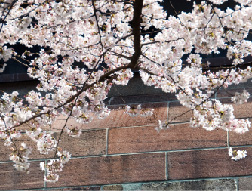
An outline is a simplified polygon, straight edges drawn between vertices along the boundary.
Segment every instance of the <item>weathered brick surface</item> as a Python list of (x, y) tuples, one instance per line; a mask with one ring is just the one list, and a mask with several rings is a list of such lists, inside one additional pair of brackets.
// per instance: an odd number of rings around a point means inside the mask
[(252, 177), (239, 177), (238, 182), (238, 190), (251, 190), (252, 188)]
[(221, 98), (220, 101), (221, 103), (226, 104), (231, 104), (233, 107), (234, 109), (234, 113), (233, 111), (235, 117), (238, 118), (245, 118), (252, 117), (252, 113), (250, 112), (252, 108), (252, 98), (249, 98), (247, 103), (240, 104), (236, 104), (231, 101), (231, 98)]
[[(37, 144), (28, 137), (27, 135), (23, 134), (22, 135), (20, 138), (16, 139), (15, 138), (15, 143), (18, 148), (19, 148), (21, 143), (26, 143), (26, 145), (32, 149), (32, 153), (29, 155), (29, 159), (36, 159), (49, 158), (53, 157), (54, 153), (52, 152), (51, 152), (47, 155), (40, 154), (40, 153), (37, 149)], [(0, 143), (0, 161), (7, 161), (9, 160), (9, 156), (11, 152), (10, 147), (8, 147), (4, 146), (4, 141), (1, 140)]]
[(168, 117), (169, 122), (185, 122), (190, 121), (190, 119), (192, 116), (192, 110), (191, 110), (188, 108), (184, 106), (183, 106), (178, 102), (171, 102), (170, 104), (169, 102)]
[(229, 132), (229, 140), (230, 146), (234, 146), (241, 145), (239, 146), (246, 145), (251, 145), (252, 143), (252, 133), (251, 128), (249, 131), (243, 134), (239, 134), (234, 132)]
[[(58, 146), (59, 146), (65, 150), (69, 151), (72, 155), (73, 156), (99, 155), (104, 154), (105, 154), (106, 150), (106, 130), (102, 129), (101, 130), (97, 130), (83, 131), (80, 137), (71, 137), (69, 136), (65, 133), (63, 133), (60, 140), (61, 140)], [(18, 146), (23, 142), (25, 142), (28, 146), (32, 148), (32, 152), (29, 156), (30, 159), (53, 158), (55, 153), (56, 152), (52, 151), (45, 155), (41, 154), (40, 153), (37, 149), (37, 144), (33, 141), (27, 136), (23, 134), (21, 138), (16, 140), (16, 145)], [(10, 150), (9, 147), (7, 147), (3, 146), (3, 141), (1, 141), (0, 144), (1, 144), (0, 149), (0, 161), (8, 161), (9, 159)], [(58, 139), (60, 133), (59, 132), (54, 134), (55, 137), (58, 141)]]
[(245, 118), (252, 117), (252, 111), (251, 113), (252, 107), (252, 102), (247, 102), (249, 103), (239, 104), (232, 104), (234, 109), (234, 114), (236, 118)]
[[(91, 123), (85, 124), (81, 127), (84, 129), (90, 129), (95, 128), (93, 129), (101, 128), (122, 127), (138, 126), (143, 125), (157, 124), (157, 119), (163, 120), (167, 120), (167, 104), (165, 103), (151, 103), (149, 104), (144, 104), (143, 103), (142, 108), (153, 108), (154, 110), (153, 115), (148, 117), (139, 116), (135, 117), (132, 117), (125, 113), (125, 108), (124, 110), (122, 106), (118, 108), (118, 106), (111, 106), (113, 109), (108, 117), (104, 119), (94, 119)], [(71, 121), (71, 123), (75, 123), (73, 122)]]
[(210, 150), (191, 151), (185, 152), (180, 152), (168, 153), (168, 179), (189, 179), (209, 177), (221, 177), (234, 176), (247, 175), (252, 174), (252, 148), (242, 148), (248, 150), (248, 157), (242, 160), (237, 161), (233, 161), (228, 155), (228, 149)]
[[(97, 117), (93, 117), (95, 118), (89, 123), (81, 125), (82, 130), (83, 129), (96, 129), (116, 127), (122, 127), (137, 126), (144, 125), (157, 124), (157, 119), (163, 120), (167, 120), (167, 103), (144, 103), (146, 104), (142, 104), (142, 108), (150, 108), (154, 109), (153, 114), (154, 115), (146, 117), (142, 116), (132, 117), (125, 113), (125, 106), (108, 106), (111, 110), (110, 115), (104, 119), (97, 119)], [(60, 131), (64, 125), (65, 123), (65, 117), (61, 116), (53, 123), (52, 128), (53, 130)], [(79, 122), (78, 124), (74, 119), (69, 119), (67, 123), (67, 125), (75, 125), (80, 126)], [(134, 107), (138, 104), (133, 104)]]
[[(197, 150), (201, 148), (213, 147), (222, 147), (226, 146), (226, 132), (222, 130), (206, 131), (201, 128), (190, 128), (188, 124), (173, 125), (167, 130), (162, 130), (159, 134), (155, 129), (158, 119), (163, 121), (167, 120), (167, 110), (169, 121), (175, 118), (172, 122), (185, 122), (190, 120), (192, 112), (181, 115), (189, 110), (189, 109), (180, 105), (179, 102), (170, 102), (168, 110), (166, 101), (172, 100), (176, 97), (166, 97), (166, 95), (143, 95), (139, 96), (115, 97), (109, 104), (137, 103), (142, 103), (143, 107), (155, 109), (153, 117), (131, 117), (126, 114), (123, 108), (115, 105), (110, 107), (116, 109), (111, 111), (111, 115), (104, 120), (95, 119), (90, 124), (82, 125), (84, 131), (79, 138), (72, 138), (63, 133), (60, 146), (67, 150), (74, 156), (102, 155), (106, 153), (106, 128), (109, 128), (108, 135), (108, 154), (113, 154), (124, 153), (120, 155), (105, 157), (91, 157), (80, 159), (73, 159), (64, 165), (63, 172), (60, 172), (60, 177), (58, 182), (54, 184), (48, 182), (47, 185), (55, 190), (122, 190), (236, 190), (236, 184), (235, 179), (207, 179), (213, 177), (238, 177), (238, 190), (251, 190), (252, 186), (251, 181), (251, 177), (239, 177), (241, 176), (252, 175), (252, 148), (239, 148), (248, 150), (248, 155), (245, 159), (234, 162), (228, 155), (228, 150), (217, 148), (214, 150)], [(44, 184), (43, 179), (44, 172), (39, 169), (39, 162), (32, 162), (29, 175), (15, 170), (12, 163), (4, 164), (0, 164), (0, 190), (28, 189), (43, 188)], [(252, 133), (250, 131), (245, 134), (241, 135), (231, 132), (229, 134), (229, 142), (231, 146), (244, 145), (252, 145)], [(252, 117), (251, 109), (252, 107), (252, 97), (247, 104), (234, 105), (234, 113), (237, 118), (241, 118)], [(16, 142), (18, 146), (23, 141), (34, 148), (30, 158), (34, 159), (49, 158), (53, 157), (53, 152), (48, 155), (42, 155), (37, 151), (35, 143), (25, 136)], [(58, 130), (54, 137), (58, 138), (59, 132), (65, 123), (64, 117), (60, 117), (52, 126), (52, 130)], [(225, 103), (232, 104), (229, 98), (222, 97), (230, 97), (230, 93), (234, 94), (237, 90), (231, 89), (228, 93), (223, 91), (219, 92), (218, 97)], [(0, 145), (0, 161), (5, 161), (9, 160), (9, 150), (5, 147)], [(129, 153), (151, 152), (149, 151), (160, 151), (160, 153), (145, 153), (130, 155)], [(165, 151), (174, 150), (167, 153), (168, 164), (165, 166)], [(79, 125), (74, 120), (70, 120), (67, 125)], [(166, 181), (165, 170), (166, 166), (168, 170), (168, 179), (173, 181)], [(198, 149), (187, 151), (174, 151), (183, 149)], [(193, 180), (191, 179), (208, 178), (205, 180)], [(157, 101), (164, 103), (146, 103)], [(242, 92), (244, 88), (240, 88), (238, 91)], [(252, 87), (248, 91), (252, 93)], [(93, 186), (100, 184), (102, 186)], [(85, 184), (90, 187), (84, 187)]]
[(22, 172), (18, 171), (14, 168), (13, 163), (1, 163), (0, 166), (0, 190), (8, 190), (23, 189), (42, 188), (44, 185), (44, 172), (40, 170), (39, 163), (40, 162), (31, 162), (30, 167), (30, 172), (28, 175), (26, 172)]
[[(178, 102), (171, 102), (169, 105), (168, 118), (170, 123), (171, 122), (188, 122), (192, 116), (192, 110), (184, 106), (183, 106)], [(226, 104), (230, 104), (233, 106), (234, 110), (234, 116), (237, 118), (248, 118), (252, 117), (251, 108), (252, 110), (252, 98), (248, 99), (248, 101), (247, 103), (239, 104), (234, 104), (231, 100), (230, 98), (223, 98), (219, 100), (222, 102), (220, 103)]]
[(147, 127), (119, 128), (109, 129), (109, 138), (108, 151), (110, 154), (115, 153), (129, 153), (151, 151), (167, 150), (186, 149), (197, 148), (226, 146), (226, 132), (222, 130), (207, 131), (201, 128), (193, 128), (189, 127), (189, 124), (183, 124), (179, 125), (171, 125), (170, 129), (160, 131), (159, 133), (155, 130), (155, 126)]
[(128, 155), (123, 156), (101, 157), (94, 157), (82, 159), (75, 159), (71, 160), (64, 166), (64, 170), (60, 174), (60, 178), (58, 182), (54, 184), (48, 183), (49, 187), (69, 186), (88, 185), (107, 184), (116, 183), (131, 182), (144, 181), (165, 180), (165, 157), (164, 153), (158, 153), (156, 154), (150, 154)]
[(0, 161), (8, 161), (9, 160), (9, 156), (11, 152), (11, 149), (10, 151), (9, 147), (4, 146), (4, 141), (2, 140), (0, 140)]
[(79, 156), (94, 155), (98, 155), (105, 154), (106, 150), (106, 130), (102, 129), (101, 130), (97, 130), (83, 131), (79, 138), (73, 137), (71, 137), (66, 134), (63, 135), (59, 145), (61, 147), (65, 150), (69, 151), (72, 155), (73, 156)]

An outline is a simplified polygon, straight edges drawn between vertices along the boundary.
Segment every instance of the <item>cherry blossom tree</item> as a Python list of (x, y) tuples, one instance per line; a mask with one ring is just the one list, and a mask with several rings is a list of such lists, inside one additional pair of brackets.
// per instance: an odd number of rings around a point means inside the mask
[[(179, 102), (194, 112), (190, 122), (191, 126), (203, 128), (210, 131), (218, 128), (239, 133), (245, 133), (251, 125), (249, 120), (235, 118), (232, 105), (224, 104), (214, 98), (214, 94), (221, 88), (227, 88), (231, 85), (245, 82), (252, 77), (252, 70), (250, 66), (244, 68), (244, 58), (250, 55), (252, 51), (252, 42), (247, 38), (252, 26), (252, 0), (235, 0), (236, 4), (234, 8), (219, 9), (219, 5), (228, 0), (213, 0), (192, 2), (192, 9), (190, 13), (182, 12), (169, 17), (161, 4), (161, 0), (1, 0), (0, 5), (1, 14), (0, 25), (0, 58), (5, 62), (12, 58), (21, 59), (29, 62), (27, 72), (31, 78), (37, 79), (39, 83), (35, 91), (31, 91), (24, 97), (20, 97), (17, 91), (10, 93), (3, 93), (0, 100), (0, 136), (4, 141), (4, 145), (10, 148), (11, 152), (10, 158), (17, 170), (28, 171), (30, 148), (24, 143), (17, 145), (16, 140), (23, 136), (23, 132), (37, 143), (37, 148), (42, 154), (55, 153), (55, 159), (51, 160), (46, 164), (41, 163), (41, 170), (47, 168), (48, 172), (44, 180), (53, 182), (57, 181), (59, 177), (58, 173), (71, 156), (69, 152), (62, 149), (59, 143), (60, 137), (64, 132), (73, 137), (78, 137), (81, 132), (80, 127), (73, 127), (67, 126), (67, 120), (74, 119), (81, 124), (91, 122), (93, 118), (102, 119), (109, 115), (110, 111), (104, 102), (112, 85), (126, 85), (133, 76), (132, 70), (138, 70), (145, 85), (154, 86), (168, 93), (175, 93)], [(233, 63), (228, 69), (212, 72), (209, 67), (209, 63), (203, 63), (201, 55), (219, 54), (221, 50), (225, 50), (227, 58)], [(67, 119), (61, 131), (59, 139), (55, 139), (52, 132), (47, 129), (58, 117), (63, 115)], [(20, 56), (11, 46), (19, 43), (29, 48), (36, 46), (42, 47), (39, 52), (26, 51)], [(245, 89), (243, 93), (236, 93), (232, 101), (238, 104), (245, 103), (250, 95)], [(131, 108), (127, 106), (125, 112), (131, 115), (151, 115), (152, 110), (141, 112), (141, 105), (133, 113)], [(246, 151), (233, 151), (230, 147), (229, 154), (235, 160), (246, 157)], [(170, 121), (159, 121), (157, 130), (168, 128)], [(80, 67), (74, 66), (76, 62), (81, 63)], [(154, 31), (149, 31), (149, 27), (154, 27)], [(34, 59), (29, 61), (31, 55)]]

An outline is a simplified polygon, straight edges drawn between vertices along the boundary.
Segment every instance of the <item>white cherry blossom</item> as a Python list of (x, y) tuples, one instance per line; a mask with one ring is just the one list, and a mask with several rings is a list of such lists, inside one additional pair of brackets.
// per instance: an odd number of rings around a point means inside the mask
[[(13, 152), (10, 157), (17, 169), (27, 171), (29, 166), (28, 154), (30, 153), (29, 146), (23, 145), (19, 148), (12, 147), (16, 140), (23, 136), (22, 131), (37, 144), (37, 148), (43, 155), (55, 151), (55, 156), (46, 164), (41, 164), (42, 170), (48, 170), (45, 180), (53, 183), (59, 179), (59, 172), (70, 158), (71, 154), (59, 148), (61, 137), (57, 138), (48, 130), (58, 117), (64, 116), (66, 120), (61, 132), (77, 138), (81, 134), (81, 124), (90, 122), (94, 119), (102, 119), (110, 115), (110, 109), (105, 103), (112, 85), (127, 85), (130, 79), (134, 78), (134, 72), (139, 71), (144, 85), (162, 89), (166, 93), (175, 93), (178, 100), (182, 105), (193, 111), (193, 115), (190, 121), (191, 126), (202, 128), (210, 131), (217, 128), (238, 133), (244, 133), (248, 131), (251, 125), (249, 119), (236, 119), (232, 105), (222, 103), (221, 100), (214, 99), (214, 95), (222, 88), (227, 88), (231, 85), (238, 85), (252, 78), (252, 70), (250, 66), (244, 67), (244, 61), (252, 52), (252, 43), (248, 38), (252, 28), (252, 2), (247, 0), (235, 0), (236, 4), (234, 8), (219, 9), (220, 5), (228, 0), (213, 0), (197, 2), (193, 0), (191, 12), (182, 12), (170, 17), (161, 5), (162, 0), (129, 0), (125, 1), (103, 0), (98, 1), (92, 0), (58, 1), (28, 0), (24, 6), (24, 0), (3, 0), (0, 7), (2, 13), (0, 23), (0, 59), (3, 63), (2, 72), (6, 69), (8, 59), (13, 58), (28, 66), (27, 72), (30, 77), (40, 81), (35, 90), (29, 92), (23, 97), (15, 91), (11, 93), (2, 92), (0, 100), (0, 138), (4, 140), (4, 145), (11, 148)], [(213, 64), (208, 61), (203, 62), (203, 58), (213, 54), (220, 54), (221, 51), (226, 51), (226, 56), (232, 64), (228, 69), (216, 71), (209, 70)], [(150, 108), (142, 108), (140, 104), (125, 106), (125, 113), (131, 116), (145, 117), (153, 114), (154, 110)], [(237, 104), (245, 103), (250, 95), (245, 89), (242, 93), (236, 93), (231, 100)], [(39, 46), (41, 50), (37, 52), (27, 51), (20, 53), (10, 46), (20, 44), (28, 48)], [(173, 121), (162, 121), (157, 118), (158, 124), (157, 130), (167, 129)], [(246, 151), (238, 151), (230, 156), (235, 160), (246, 157)], [(68, 120), (76, 120), (80, 126), (72, 126), (68, 125)], [(34, 60), (27, 60), (32, 55)], [(150, 28), (154, 28), (152, 32), (148, 32)]]

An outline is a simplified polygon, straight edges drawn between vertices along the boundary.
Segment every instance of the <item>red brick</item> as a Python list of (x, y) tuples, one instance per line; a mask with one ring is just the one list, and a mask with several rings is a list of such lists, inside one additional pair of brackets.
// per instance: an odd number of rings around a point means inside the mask
[[(30, 152), (29, 159), (39, 159), (52, 158), (54, 156), (54, 152), (49, 152), (49, 153), (45, 155), (40, 153), (37, 148), (37, 144), (26, 135), (25, 134), (21, 134), (23, 135), (18, 139), (15, 140), (15, 143), (18, 148), (19, 148), (21, 143), (26, 143), (26, 145), (32, 149), (32, 153), (31, 154)], [(10, 151), (10, 147), (3, 146), (3, 141), (1, 141), (0, 154), (0, 161), (7, 161), (9, 160), (9, 156), (11, 152)]]
[[(57, 145), (62, 148), (64, 149), (62, 150), (66, 150), (72, 154), (72, 156), (81, 156), (94, 155), (98, 155), (105, 154), (106, 148), (106, 130), (93, 130), (89, 131), (82, 131), (80, 137), (71, 137), (64, 132), (61, 137), (60, 143)], [(33, 150), (36, 150), (34, 154), (33, 154), (31, 158), (50, 158), (54, 157), (55, 152), (51, 152), (47, 155), (42, 155), (37, 151), (37, 147)], [(60, 132), (56, 132), (58, 133), (54, 133), (54, 137), (58, 140)]]
[(224, 98), (219, 101), (223, 104), (231, 104), (233, 106), (234, 110), (234, 112), (233, 112), (235, 117), (238, 118), (245, 118), (252, 117), (252, 115), (250, 111), (251, 111), (252, 107), (252, 98), (248, 99), (248, 102), (246, 103), (240, 104), (236, 104), (231, 101), (231, 98)]
[(252, 107), (252, 102), (248, 102), (250, 103), (238, 104), (233, 104), (234, 112), (235, 117), (238, 118), (245, 118), (252, 117), (252, 111), (251, 113)]
[[(60, 116), (52, 123), (51, 128), (52, 131), (57, 132), (57, 131), (60, 132), (66, 123), (66, 118), (68, 117), (64, 116), (60, 115), (62, 116)], [(67, 123), (71, 125), (72, 124), (76, 125), (81, 126), (81, 124), (75, 122), (75, 120), (70, 120), (74, 122), (75, 123)]]
[[(34, 159), (49, 158), (53, 157), (53, 152), (49, 153), (48, 155), (44, 155), (40, 154), (38, 150), (37, 149), (37, 144), (26, 135), (24, 134), (22, 134), (20, 138), (14, 140), (14, 141), (16, 145), (18, 149), (19, 148), (21, 143), (26, 143), (26, 145), (32, 149), (32, 153), (29, 155), (29, 159)], [(8, 147), (4, 146), (4, 141), (1, 140), (0, 143), (0, 161), (9, 161), (9, 156), (11, 152), (10, 147)]]
[[(192, 110), (184, 106), (183, 106), (178, 102), (173, 102), (169, 104), (168, 115), (169, 122), (188, 122), (192, 116)], [(247, 118), (252, 117), (252, 113), (250, 112), (252, 108), (252, 98), (249, 99), (247, 103), (241, 104), (235, 104), (228, 98), (222, 98), (224, 99), (220, 99), (220, 102), (224, 104), (230, 104), (233, 106), (234, 110), (234, 116), (237, 118)]]
[(251, 145), (252, 143), (252, 129), (249, 130), (249, 131), (243, 134), (239, 134), (234, 132), (229, 132), (229, 140), (230, 146), (245, 145)]
[(0, 140), (0, 161), (8, 161), (9, 160), (9, 156), (11, 152), (9, 148), (9, 147), (4, 146), (4, 141), (2, 140)]
[(125, 113), (125, 109), (121, 108), (123, 107), (114, 106), (110, 108), (114, 108), (113, 109), (108, 117), (104, 119), (95, 119), (90, 123), (86, 124), (82, 126), (83, 129), (102, 128), (120, 127), (124, 127), (137, 126), (146, 125), (157, 124), (157, 119), (163, 120), (167, 120), (167, 104), (165, 103), (151, 103), (149, 104), (142, 104), (142, 108), (153, 108), (154, 112), (152, 116), (146, 117), (141, 116), (133, 117), (132, 117)]
[(171, 102), (169, 105), (168, 114), (168, 118), (169, 122), (186, 122), (190, 121), (190, 119), (192, 116), (192, 110), (184, 106), (183, 106), (178, 102)]
[[(125, 113), (125, 109), (123, 108), (126, 106), (108, 106), (111, 110), (110, 114), (107, 118), (103, 119), (98, 119), (95, 115), (93, 120), (89, 123), (83, 125), (76, 122), (75, 119), (69, 119), (67, 123), (69, 125), (74, 125), (79, 126), (83, 129), (95, 129), (117, 127), (123, 127), (136, 126), (145, 125), (156, 124), (158, 119), (159, 120), (167, 120), (167, 103), (143, 103), (145, 104), (141, 104), (143, 108), (154, 109), (153, 114), (154, 115), (146, 117), (142, 116), (132, 117)], [(47, 127), (43, 129), (57, 131), (61, 131), (62, 127), (65, 125), (66, 121), (66, 117), (62, 116), (59, 116), (57, 120), (53, 123), (51, 127)], [(132, 104), (135, 106), (138, 104)], [(27, 127), (26, 127), (22, 129), (27, 129)]]
[[(106, 130), (93, 130), (89, 131), (83, 131), (80, 137), (71, 137), (69, 136), (65, 133), (62, 134), (61, 140), (59, 146), (65, 150), (69, 151), (72, 155), (73, 156), (77, 156), (98, 155), (105, 154), (106, 150)], [(27, 136), (24, 133), (21, 138), (17, 139), (15, 142), (18, 148), (22, 142), (25, 142), (28, 146), (32, 148), (32, 152), (29, 156), (30, 159), (53, 158), (55, 153), (56, 152), (52, 151), (45, 155), (40, 153), (37, 148), (37, 144)], [(1, 141), (0, 144), (2, 144), (0, 148), (0, 161), (8, 161), (9, 159), (10, 150), (9, 147), (7, 147), (3, 146), (3, 141)], [(58, 139), (59, 133), (59, 132), (54, 134), (55, 138)]]
[(18, 171), (14, 168), (13, 163), (4, 163), (0, 164), (0, 178), (1, 182), (0, 186), (0, 190), (4, 190), (23, 189), (42, 188), (44, 185), (44, 172), (40, 170), (39, 163), (40, 162), (31, 162), (30, 167), (30, 172), (28, 175), (26, 172), (22, 172)]
[(48, 182), (48, 187), (69, 186), (88, 185), (107, 184), (129, 182), (161, 180), (165, 180), (165, 157), (164, 153), (156, 153), (154, 154), (149, 154), (127, 155), (122, 156), (100, 157), (95, 157), (80, 159), (73, 159), (68, 162), (64, 167), (63, 172), (60, 173), (59, 181), (53, 184)]
[(228, 156), (228, 149), (208, 150), (203, 150), (182, 152), (178, 152), (168, 153), (168, 179), (190, 179), (212, 177), (224, 177), (235, 176), (248, 175), (252, 173), (252, 148), (239, 148), (244, 149), (248, 151), (248, 156), (244, 159), (237, 161), (231, 160), (231, 157)]
[[(169, 104), (168, 115), (169, 122), (188, 122), (192, 116), (192, 110), (184, 106), (183, 106), (178, 102), (173, 102)], [(227, 98), (222, 98), (224, 99), (220, 99), (221, 103), (226, 104), (230, 104), (233, 106), (234, 110), (234, 114), (236, 118), (247, 118), (252, 117), (252, 113), (250, 112), (252, 108), (252, 98), (249, 99), (247, 103), (241, 104), (236, 104), (232, 103), (231, 99)]]
[(94, 155), (98, 155), (105, 154), (106, 150), (106, 130), (100, 129), (102, 130), (97, 130), (83, 131), (80, 137), (70, 137), (69, 135), (65, 134), (63, 135), (60, 143), (59, 146), (68, 151), (73, 155), (71, 156), (81, 156)]
[(193, 128), (189, 127), (189, 124), (182, 124), (180, 125), (172, 125), (168, 130), (162, 130), (158, 133), (153, 126), (151, 127), (145, 127), (123, 128), (114, 128), (109, 130), (109, 138), (108, 151), (110, 154), (115, 153), (129, 153), (151, 151), (167, 150), (186, 149), (194, 148), (215, 147), (226, 146), (226, 131), (221, 130), (207, 131), (201, 128)]

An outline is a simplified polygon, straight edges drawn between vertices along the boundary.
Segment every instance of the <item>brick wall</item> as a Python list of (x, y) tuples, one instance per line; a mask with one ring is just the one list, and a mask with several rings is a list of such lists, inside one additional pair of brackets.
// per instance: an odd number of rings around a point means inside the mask
[[(34, 147), (31, 157), (31, 166), (29, 174), (16, 171), (8, 158), (8, 150), (2, 145), (0, 149), (0, 190), (34, 189), (41, 190), (160, 190), (193, 190), (198, 189), (241, 190), (252, 189), (252, 132), (241, 135), (233, 133), (228, 133), (220, 129), (215, 130), (210, 132), (200, 128), (190, 128), (188, 122), (192, 112), (182, 115), (187, 109), (179, 104), (173, 95), (159, 95), (145, 95), (121, 97), (115, 97), (110, 103), (110, 107), (114, 109), (109, 117), (104, 120), (95, 120), (91, 123), (82, 126), (83, 131), (79, 139), (63, 135), (60, 146), (72, 153), (73, 157), (65, 166), (57, 183), (45, 183), (43, 179), (44, 173), (39, 168), (39, 163), (44, 162), (53, 157), (53, 153), (46, 156), (39, 154), (32, 142), (24, 137), (20, 142), (24, 141)], [(140, 103), (146, 108), (154, 108), (154, 114), (150, 117), (131, 117), (124, 113), (123, 106), (125, 102), (129, 104)], [(251, 84), (247, 83), (228, 90), (219, 92), (216, 97), (230, 104), (230, 95), (236, 91), (242, 91), (244, 87), (252, 94)], [(251, 118), (252, 98), (248, 103), (234, 106), (236, 118)], [(248, 150), (248, 155), (245, 159), (235, 162), (228, 155), (228, 146)], [(155, 129), (158, 120), (175, 120), (168, 130), (163, 130), (158, 133)], [(64, 118), (60, 118), (52, 127), (58, 131), (55, 136), (59, 136), (59, 131), (64, 123)], [(69, 125), (75, 125), (71, 120)]]

